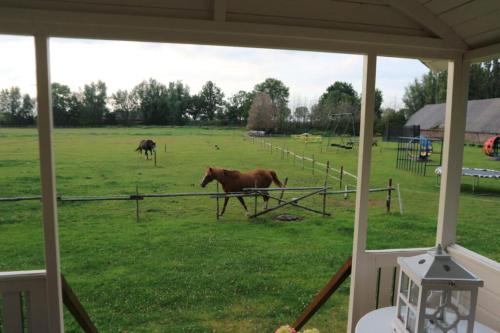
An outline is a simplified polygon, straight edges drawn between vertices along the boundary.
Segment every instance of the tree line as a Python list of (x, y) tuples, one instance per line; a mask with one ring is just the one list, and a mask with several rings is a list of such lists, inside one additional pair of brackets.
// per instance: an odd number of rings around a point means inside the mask
[[(192, 123), (227, 125), (247, 125), (252, 128), (261, 128), (269, 131), (283, 133), (300, 132), (309, 130), (332, 131), (334, 126), (339, 132), (352, 133), (352, 117), (333, 117), (334, 114), (351, 114), (358, 129), (361, 100), (361, 96), (349, 82), (336, 81), (328, 87), (316, 102), (311, 105), (295, 105), (293, 111), (289, 105), (289, 89), (280, 79), (268, 78), (257, 85), (250, 91), (240, 91), (227, 98), (224, 93), (213, 81), (207, 81), (198, 93), (191, 95), (189, 86), (180, 81), (171, 82), (164, 84), (154, 79), (145, 80), (130, 90), (119, 90), (109, 96), (106, 83), (99, 81), (84, 85), (83, 89), (72, 91), (69, 86), (59, 83), (52, 83), (52, 106), (55, 126), (73, 126), (71, 127), (118, 125), (126, 126), (141, 125), (182, 125)], [(375, 132), (382, 133), (385, 126), (402, 126), (411, 115), (427, 104), (443, 103), (446, 99), (446, 71), (435, 73), (430, 71), (419, 79), (416, 79), (406, 87), (403, 99), (404, 106), (398, 110), (390, 108), (382, 109), (383, 93), (377, 88), (375, 98)], [(22, 94), (18, 86), (13, 88), (0, 90), (0, 124), (12, 126), (28, 126), (36, 123), (36, 100), (27, 94)], [(471, 65), (470, 73), (469, 100), (500, 97), (500, 59)], [(255, 101), (258, 118), (249, 118), (249, 111)], [(269, 98), (260, 96), (256, 102), (256, 96), (261, 93), (266, 94)]]
[[(180, 81), (171, 82), (164, 84), (154, 79), (145, 80), (130, 90), (119, 90), (109, 95), (105, 82), (99, 81), (84, 85), (83, 89), (76, 91), (72, 91), (69, 86), (56, 82), (51, 84), (52, 96), (52, 107), (55, 126), (70, 126), (75, 127), (115, 125), (131, 126), (136, 125), (181, 125), (191, 122), (201, 122), (223, 124), (246, 124), (249, 109), (256, 92), (263, 91), (270, 93), (281, 106), (288, 102), (288, 89), (281, 81), (270, 78), (256, 85), (252, 91), (240, 91), (226, 99), (222, 89), (211, 81), (206, 82), (198, 94), (191, 94), (188, 86)], [(36, 101), (27, 94), (22, 95), (18, 87), (0, 90), (0, 123), (4, 125), (17, 126), (33, 125), (36, 120)]]

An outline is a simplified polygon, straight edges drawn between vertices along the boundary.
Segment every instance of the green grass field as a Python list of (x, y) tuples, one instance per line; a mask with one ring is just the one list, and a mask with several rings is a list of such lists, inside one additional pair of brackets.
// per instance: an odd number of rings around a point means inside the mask
[[(140, 222), (135, 222), (135, 201), (122, 201), (63, 203), (59, 205), (60, 238), (62, 270), (101, 332), (270, 332), (281, 323), (291, 323), (312, 297), (327, 281), (351, 253), (354, 212), (354, 194), (345, 200), (340, 196), (328, 196), (327, 209), (333, 215), (327, 218), (292, 207), (251, 221), (247, 219), (239, 203), (232, 198), (225, 216), (216, 222), (215, 200), (207, 197), (187, 198), (147, 199), (142, 202)], [(199, 185), (205, 168), (210, 165), (243, 170), (261, 167), (274, 169), (282, 180), (288, 176), (288, 186), (323, 185), (324, 174), (317, 170), (313, 176), (309, 165), (281, 157), (277, 152), (272, 154), (250, 139), (239, 129), (169, 128), (100, 128), (96, 129), (57, 129), (54, 136), (58, 193), (64, 196), (134, 194), (137, 185), (141, 193), (163, 193), (193, 191), (215, 191), (215, 183), (202, 190)], [(368, 243), (371, 249), (430, 246), (434, 244), (439, 190), (434, 176), (417, 176), (395, 169), (395, 144), (383, 143), (373, 149), (372, 187), (384, 187), (391, 176), (395, 185), (400, 183), (405, 213), (401, 216), (395, 199), (391, 215), (385, 212), (385, 193), (370, 194)], [(43, 243), (40, 202), (0, 203), (0, 271), (43, 268)], [(500, 261), (499, 198), (491, 194), (500, 194), (500, 182), (481, 180), (479, 193), (472, 193), (469, 178), (463, 178), (458, 235), (459, 244)], [(33, 129), (2, 129), (0, 133), (0, 197), (40, 194), (37, 132)], [(357, 151), (333, 150), (326, 152), (317, 144), (306, 145), (288, 138), (273, 138), (267, 140), (323, 162), (329, 160), (335, 169), (342, 165), (349, 172), (356, 173)], [(349, 287), (346, 283), (310, 322), (309, 327), (317, 327), (323, 332), (345, 332)], [(465, 147), (465, 166), (500, 169), (500, 162), (488, 160), (478, 147)], [(133, 151), (141, 138), (154, 138), (158, 145), (158, 167)], [(297, 214), (305, 218), (300, 222), (286, 223), (274, 221), (272, 217), (283, 212)], [(320, 209), (323, 200), (318, 196), (303, 202)], [(66, 315), (67, 332), (79, 332), (71, 317)], [(347, 182), (354, 186), (353, 178), (346, 177)], [(253, 210), (253, 198), (246, 202)]]

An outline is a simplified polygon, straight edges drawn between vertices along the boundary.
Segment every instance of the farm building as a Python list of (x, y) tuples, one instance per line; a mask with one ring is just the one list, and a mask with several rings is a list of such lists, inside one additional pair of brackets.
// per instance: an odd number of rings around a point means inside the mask
[[(382, 56), (423, 59), (434, 68), (448, 68), (447, 106), (443, 106), (443, 162), (435, 240), (457, 261), (485, 282), (479, 291), (476, 321), (500, 331), (500, 264), (457, 244), (457, 227), (466, 115), (468, 80), (470, 63), (500, 56), (499, 2), (475, 0), (463, 1), (423, 0), (302, 0), (293, 1), (273, 0), (198, 0), (192, 1), (170, 0), (124, 0), (120, 1), (56, 0), (51, 1), (29, 0), (18, 1), (0, 0), (0, 33), (33, 36), (35, 44), (41, 186), (43, 214), (45, 266), (42, 270), (5, 272), (0, 273), (0, 292), (3, 296), (4, 332), (23, 332), (23, 323), (27, 319), (33, 332), (64, 333), (63, 288), (66, 284), (61, 275), (58, 223), (58, 208), (53, 146), (53, 131), (51, 107), (49, 39), (53, 37), (84, 38), (205, 44), (350, 53), (363, 55), (361, 116), (352, 258), (347, 332), (385, 332), (384, 330), (356, 328), (358, 322), (380, 307), (391, 307), (398, 283), (394, 280), (398, 258), (427, 253), (429, 248), (386, 249), (367, 249), (369, 189), (371, 167), (377, 57)], [(83, 314), (82, 306), (74, 296), (68, 297), (66, 292), (64, 299), (86, 332), (97, 332)], [(30, 302), (21, 306), (20, 295), (29, 292)], [(391, 332), (390, 317), (383, 322), (376, 322)], [(29, 307), (27, 314), (21, 312), (25, 305)]]
[[(466, 127), (465, 140), (480, 144), (493, 135), (500, 133), (500, 98), (468, 101), (467, 110)], [(431, 137), (437, 137), (442, 138), (445, 121), (445, 114), (446, 104), (435, 104), (427, 105), (410, 116), (405, 126), (412, 126), (416, 125), (420, 127), (421, 134)]]

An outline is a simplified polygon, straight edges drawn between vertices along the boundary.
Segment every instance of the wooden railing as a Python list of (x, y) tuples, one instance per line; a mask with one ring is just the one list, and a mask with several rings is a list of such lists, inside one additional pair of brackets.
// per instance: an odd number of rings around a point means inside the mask
[(397, 263), (397, 258), (402, 257), (413, 256), (421, 254), (428, 250), (428, 248), (413, 248), (409, 249), (381, 250), (374, 250), (366, 251), (368, 262), (370, 269), (365, 272), (366, 283), (372, 286), (370, 295), (366, 295), (365, 299), (371, 304), (373, 309), (395, 305), (396, 301), (396, 293), (398, 281), (399, 269)]
[(484, 286), (478, 290), (478, 301), (476, 311), (476, 320), (486, 325), (499, 332), (500, 332), (500, 263), (483, 256), (458, 245), (453, 245), (446, 248), (452, 258), (484, 281)]
[(46, 299), (46, 275), (45, 270), (38, 270), (34, 271), (0, 272), (0, 292), (3, 301), (2, 314), (2, 320), (3, 332), (14, 333), (23, 333), (26, 327), (28, 332), (33, 333), (49, 333), (49, 326)]
[[(0, 272), (0, 293), (2, 300), (2, 314), (1, 331), (8, 333), (22, 333), (26, 331), (32, 333), (49, 333), (49, 326), (47, 309), (46, 284), (46, 270)], [(78, 299), (64, 277), (62, 275), (62, 291), (64, 303), (77, 322), (85, 333), (98, 333), (98, 331)]]
[(342, 266), (326, 285), (320, 291), (309, 304), (300, 316), (296, 320), (293, 325), (293, 326), (297, 331), (301, 329), (309, 320), (321, 307), (340, 286), (351, 274), (352, 262), (352, 257), (349, 257)]

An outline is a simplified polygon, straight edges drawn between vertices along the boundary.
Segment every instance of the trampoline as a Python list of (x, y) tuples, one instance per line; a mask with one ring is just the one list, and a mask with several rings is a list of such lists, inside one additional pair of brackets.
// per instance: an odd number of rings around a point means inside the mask
[[(473, 168), (463, 167), (462, 170), (462, 175), (465, 176), (474, 177), (474, 180), (472, 185), (472, 189), (474, 192), (475, 188), (475, 187), (479, 185), (479, 178), (500, 179), (500, 171), (491, 169)], [(437, 176), (441, 176), (442, 172), (442, 167), (440, 166), (435, 169), (435, 173)]]

